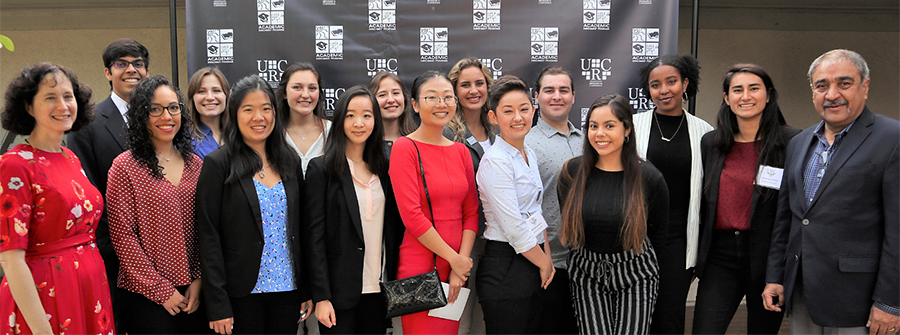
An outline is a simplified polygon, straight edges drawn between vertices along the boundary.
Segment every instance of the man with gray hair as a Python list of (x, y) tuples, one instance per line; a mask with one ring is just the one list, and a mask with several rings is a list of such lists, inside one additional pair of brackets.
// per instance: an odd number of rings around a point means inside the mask
[[(900, 122), (875, 114), (866, 107), (870, 80), (868, 67), (864, 59), (854, 51), (836, 49), (823, 54), (812, 63), (808, 72), (814, 105), (822, 121), (798, 134), (788, 146), (767, 268), (767, 285), (762, 295), (766, 309), (778, 311), (785, 307), (790, 316), (791, 334), (892, 334), (900, 328), (900, 218), (900, 165), (898, 161), (900, 142)], [(777, 176), (768, 181), (777, 184)]]

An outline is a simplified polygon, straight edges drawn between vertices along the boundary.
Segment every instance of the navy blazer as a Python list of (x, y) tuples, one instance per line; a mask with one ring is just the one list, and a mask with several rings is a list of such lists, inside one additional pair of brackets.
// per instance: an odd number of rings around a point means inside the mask
[[(307, 193), (310, 231), (308, 243), (311, 247), (309, 267), (312, 300), (317, 302), (329, 299), (336, 310), (348, 310), (358, 305), (362, 290), (362, 278), (365, 246), (358, 201), (349, 166), (345, 161), (341, 179), (328, 172), (324, 162), (324, 157), (320, 156), (312, 159), (307, 167)], [(402, 223), (389, 177), (386, 170), (379, 178), (385, 195), (383, 233), (384, 281), (394, 280), (396, 276), (399, 250), (405, 228)]]
[[(230, 163), (228, 147), (222, 146), (205, 157), (198, 182), (196, 196), (196, 220), (200, 250), (200, 257), (203, 285), (202, 291), (209, 321), (214, 321), (234, 317), (229, 297), (245, 297), (252, 291), (257, 281), (264, 243), (264, 237), (260, 206), (252, 175), (245, 176), (238, 181), (226, 184)], [(287, 227), (293, 259), (295, 282), (301, 296), (298, 305), (308, 299), (306, 275), (303, 269), (307, 250), (301, 249), (301, 240), (306, 234), (301, 204), (305, 195), (302, 167), (298, 161), (295, 173), (290, 179), (282, 179), (287, 201)]]
[[(91, 124), (67, 135), (67, 146), (80, 160), (85, 174), (92, 184), (100, 191), (104, 198), (104, 206), (109, 171), (115, 158), (120, 154), (128, 149), (126, 138), (126, 127), (125, 120), (110, 96), (95, 107), (95, 118)], [(112, 278), (110, 282), (111, 288), (115, 288), (115, 279), (118, 275), (119, 262), (110, 239), (107, 211), (104, 209), (96, 228), (96, 234), (97, 244), (105, 263), (108, 278)]]
[(805, 301), (811, 320), (816, 324), (827, 327), (865, 327), (873, 303), (877, 302), (896, 307), (900, 306), (900, 256), (900, 205), (900, 165), (898, 159), (900, 144), (900, 122), (875, 114), (866, 107), (847, 133), (830, 161), (811, 204), (807, 207), (804, 192), (804, 172), (814, 141), (818, 141), (814, 135), (815, 126), (806, 129), (789, 143), (769, 258), (766, 283), (783, 283), (786, 311), (790, 313), (792, 293), (801, 279)]
[[(720, 152), (714, 141), (715, 132), (708, 132), (701, 138), (701, 151), (704, 168), (704, 188), (701, 200), (701, 216), (698, 258), (696, 268), (697, 277), (702, 277), (713, 240), (717, 213), (720, 178), (727, 154)], [(754, 283), (763, 283), (766, 275), (766, 267), (777, 206), (777, 191), (771, 190), (771, 195), (763, 196), (761, 192), (762, 188), (756, 185), (753, 190), (751, 202), (749, 241), (750, 280)], [(802, 130), (788, 126), (782, 126), (770, 135), (777, 136), (784, 145), (782, 150), (786, 150), (787, 143)], [(766, 165), (783, 168), (783, 164), (777, 166), (767, 161)]]

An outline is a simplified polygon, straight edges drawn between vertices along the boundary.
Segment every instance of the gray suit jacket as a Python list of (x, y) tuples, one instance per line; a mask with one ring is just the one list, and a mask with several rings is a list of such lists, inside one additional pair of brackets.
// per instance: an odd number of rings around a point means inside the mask
[(768, 263), (766, 283), (783, 283), (787, 311), (790, 312), (792, 295), (797, 286), (802, 284), (805, 301), (812, 321), (820, 326), (833, 327), (857, 327), (866, 325), (872, 304), (876, 302), (896, 307), (900, 305), (900, 256), (900, 194), (900, 165), (898, 159), (900, 144), (900, 122), (874, 113), (866, 108), (857, 119), (832, 158), (810, 206), (806, 205), (804, 193), (804, 170), (815, 140), (814, 125), (792, 139), (788, 149)]

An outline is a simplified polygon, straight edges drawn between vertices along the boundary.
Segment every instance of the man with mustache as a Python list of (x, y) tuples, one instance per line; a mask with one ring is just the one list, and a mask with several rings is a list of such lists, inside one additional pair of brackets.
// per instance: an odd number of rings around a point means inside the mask
[(900, 328), (900, 256), (900, 194), (900, 165), (898, 161), (900, 142), (900, 122), (871, 112), (865, 105), (870, 81), (868, 67), (864, 59), (854, 51), (836, 49), (823, 54), (812, 63), (808, 72), (814, 105), (823, 121), (797, 135), (788, 146), (767, 268), (767, 285), (762, 295), (766, 309), (777, 311), (785, 307), (790, 317), (791, 334), (893, 334)]
[[(89, 125), (68, 135), (68, 147), (80, 159), (85, 175), (104, 197), (104, 206), (109, 171), (115, 158), (127, 149), (125, 134), (127, 104), (131, 92), (138, 82), (149, 75), (149, 50), (133, 39), (118, 39), (107, 46), (102, 55), (105, 76), (109, 80), (112, 93), (108, 98), (96, 105), (94, 121)], [(98, 247), (105, 264), (113, 305), (113, 316), (118, 315), (116, 308), (117, 302), (116, 285), (119, 269), (119, 260), (111, 243), (106, 210), (105, 209), (95, 229)], [(123, 334), (127, 331), (117, 322), (116, 327), (117, 331)]]

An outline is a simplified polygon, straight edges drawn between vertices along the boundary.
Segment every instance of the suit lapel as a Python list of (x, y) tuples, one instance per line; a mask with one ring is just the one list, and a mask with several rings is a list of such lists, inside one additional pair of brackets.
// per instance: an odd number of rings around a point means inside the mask
[[(805, 189), (804, 172), (808, 161), (807, 156), (810, 147), (815, 136), (814, 133), (815, 126), (813, 126), (808, 133), (802, 133), (795, 138), (795, 140), (801, 141), (799, 151), (794, 160), (795, 164), (788, 173), (790, 173), (793, 184), (793, 190), (797, 190), (801, 195), (804, 194)], [(803, 196), (794, 198), (801, 199), (803, 200), (801, 201), (804, 211), (808, 211), (808, 207), (806, 205), (806, 201)], [(790, 188), (791, 188), (791, 185), (786, 185)]]
[[(302, 217), (300, 211), (298, 204), (299, 204), (299, 199), (295, 199), (295, 197), (299, 197), (299, 190), (297, 181), (298, 175), (296, 178), (292, 178), (288, 180), (282, 179), (282, 184), (284, 188), (287, 204), (287, 218), (296, 217)], [(288, 220), (288, 230), (289, 236), (295, 236), (295, 229), (294, 225), (290, 224), (290, 220)]]
[(810, 205), (811, 208), (816, 203), (820, 196), (841, 168), (872, 132), (868, 127), (874, 121), (874, 115), (866, 108), (858, 118), (856, 123), (853, 126), (846, 134), (833, 157), (831, 157), (821, 182), (816, 192)]
[(113, 101), (109, 98), (100, 104), (108, 104), (104, 109), (102, 116), (108, 119), (105, 126), (115, 140), (123, 151), (128, 150), (125, 133), (126, 133), (126, 125), (122, 115)]
[(261, 212), (260, 208), (258, 195), (254, 184), (252, 176), (240, 179), (240, 184), (243, 189), (251, 208), (253, 211), (253, 216), (261, 237), (265, 237), (262, 225)]
[(351, 219), (353, 226), (357, 233), (360, 240), (364, 242), (359, 205), (350, 169), (347, 163), (344, 167), (343, 180), (341, 183), (342, 191), (344, 195), (344, 199), (347, 206), (348, 213)]

